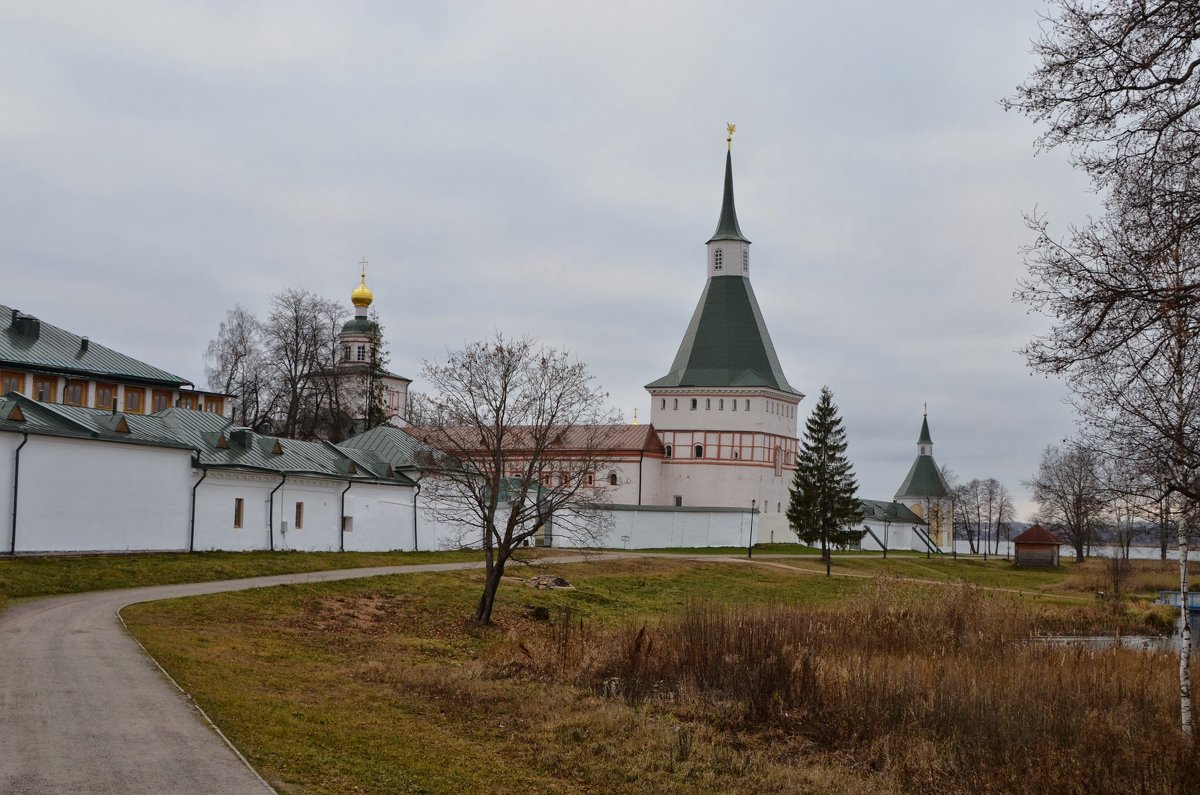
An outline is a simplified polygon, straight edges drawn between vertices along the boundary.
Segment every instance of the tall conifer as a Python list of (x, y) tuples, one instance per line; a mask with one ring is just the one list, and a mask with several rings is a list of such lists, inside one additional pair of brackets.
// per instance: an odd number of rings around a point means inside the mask
[(831, 568), (831, 546), (847, 545), (857, 538), (855, 526), (862, 518), (861, 506), (856, 496), (857, 485), (852, 467), (845, 455), (847, 447), (845, 431), (828, 387), (823, 387), (816, 405), (806, 424), (804, 437), (797, 460), (787, 515), (790, 525), (802, 543), (813, 545), (820, 544), (828, 576)]

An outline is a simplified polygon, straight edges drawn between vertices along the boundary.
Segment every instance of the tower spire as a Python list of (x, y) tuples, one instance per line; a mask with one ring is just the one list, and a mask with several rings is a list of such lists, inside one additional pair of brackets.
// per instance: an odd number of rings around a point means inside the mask
[(732, 137), (737, 125), (730, 123), (727, 127), (727, 156), (725, 174), (723, 200), (717, 228), (709, 242), (730, 240), (751, 243), (742, 233), (737, 219), (734, 196), (731, 153)]

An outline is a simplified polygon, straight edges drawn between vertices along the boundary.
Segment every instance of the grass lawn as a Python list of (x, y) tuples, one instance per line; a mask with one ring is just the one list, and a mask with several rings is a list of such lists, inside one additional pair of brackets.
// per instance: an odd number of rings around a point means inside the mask
[[(738, 609), (782, 604), (841, 616), (886, 593), (881, 610), (901, 629), (911, 607), (936, 603), (962, 586), (921, 586), (883, 577), (831, 578), (797, 573), (778, 560), (766, 565), (645, 558), (554, 565), (575, 589), (540, 592), (518, 584), (525, 572), (515, 568), (498, 595), (494, 627), (480, 628), (467, 623), (483, 581), (480, 572), (415, 574), (360, 581), (297, 585), (136, 605), (122, 612), (131, 629), (271, 783), (288, 793), (655, 792), (880, 792), (919, 791), (884, 760), (896, 750), (871, 755), (872, 762), (817, 744), (806, 733), (747, 727), (722, 710), (701, 715), (671, 701), (652, 707), (603, 696), (598, 685), (563, 671), (597, 669), (588, 655), (630, 644), (637, 627), (681, 614), (701, 601)], [(860, 573), (954, 580), (948, 562), (860, 559), (843, 565)], [(1016, 573), (973, 561), (957, 564), (972, 577), (1008, 587), (1061, 587), (1071, 572)], [(1002, 593), (994, 597), (1015, 605), (1035, 603)], [(553, 621), (537, 621), (534, 608), (548, 608)], [(1072, 611), (1038, 602), (1037, 611)]]
[(0, 558), (0, 609), (7, 599), (164, 584), (173, 584), (336, 569), (436, 562), (451, 562), (482, 559), (481, 552), (451, 552), (381, 553), (225, 552), (165, 553), (118, 555), (91, 555)]

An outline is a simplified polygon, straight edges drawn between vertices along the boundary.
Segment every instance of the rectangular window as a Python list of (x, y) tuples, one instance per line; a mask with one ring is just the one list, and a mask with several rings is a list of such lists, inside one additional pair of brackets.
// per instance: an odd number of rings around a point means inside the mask
[(711, 400), (710, 398), (706, 398), (706, 410), (711, 410)]
[(84, 407), (86, 399), (87, 387), (86, 382), (78, 381), (68, 381), (64, 391), (63, 403), (67, 405)]
[(52, 403), (56, 401), (56, 393), (57, 379), (53, 377), (43, 376), (34, 376), (34, 387), (33, 396), (39, 401)]
[(197, 405), (195, 395), (180, 395), (177, 404), (180, 408), (189, 409), (196, 409)]
[(295, 518), (294, 529), (298, 530), (303, 528), (304, 504), (303, 502), (297, 502), (295, 506)]
[(735, 398), (732, 401), (732, 410), (737, 412), (738, 408), (738, 402)]
[(152, 412), (157, 413), (163, 411), (171, 406), (171, 392), (168, 390), (159, 390), (157, 389), (153, 391), (152, 401)]
[(682, 496), (678, 495), (674, 495), (674, 505), (677, 507), (681, 507), (683, 504)]
[(23, 395), (25, 382), (25, 375), (21, 373), (5, 371), (0, 374), (0, 394), (6, 394), (12, 391)]
[(98, 409), (107, 410), (112, 410), (114, 406), (114, 401), (116, 397), (116, 386), (112, 384), (102, 383), (97, 383), (95, 389), (95, 394), (93, 406)]
[(239, 497), (234, 499), (234, 514), (233, 527), (239, 529), (243, 527), (244, 503), (244, 499)]
[(750, 410), (750, 400), (746, 398), (745, 405), (745, 410), (748, 411)]
[(145, 395), (145, 390), (141, 388), (126, 387), (124, 392), (125, 406), (125, 413), (140, 414), (144, 411)]
[(719, 410), (723, 411), (724, 409), (724, 399), (720, 399), (719, 402)]
[(223, 399), (218, 397), (208, 396), (205, 402), (205, 409), (212, 413), (223, 414)]
[(367, 358), (366, 353), (366, 345), (357, 345), (356, 358), (358, 362), (366, 361)]

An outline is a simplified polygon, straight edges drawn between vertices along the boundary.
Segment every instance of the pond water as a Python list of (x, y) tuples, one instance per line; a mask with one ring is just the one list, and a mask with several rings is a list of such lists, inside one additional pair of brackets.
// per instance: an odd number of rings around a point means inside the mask
[[(1178, 651), (1182, 622), (1177, 621), (1175, 631), (1172, 635), (1162, 636), (1140, 635), (1124, 635), (1119, 637), (1111, 635), (1062, 636), (1039, 636), (1032, 638), (1033, 642), (1047, 645), (1099, 649), (1104, 649), (1116, 647), (1145, 651), (1174, 653)], [(1193, 613), (1191, 643), (1193, 649), (1200, 649), (1200, 614)]]

